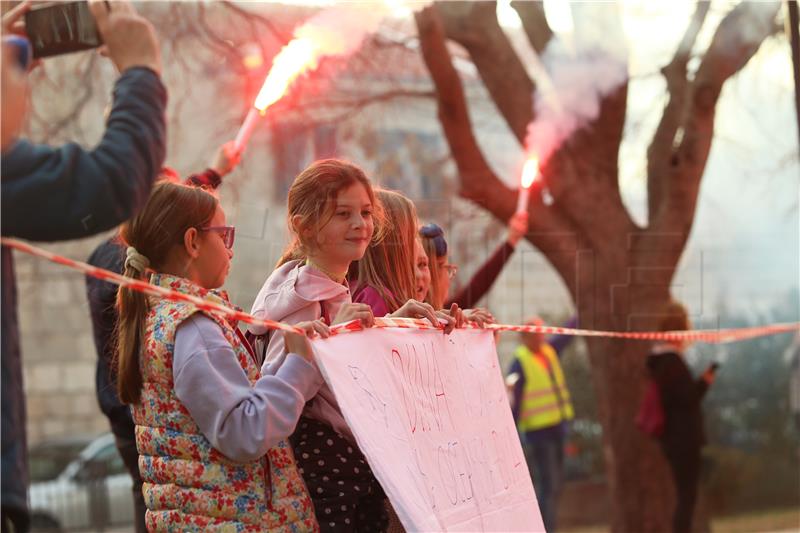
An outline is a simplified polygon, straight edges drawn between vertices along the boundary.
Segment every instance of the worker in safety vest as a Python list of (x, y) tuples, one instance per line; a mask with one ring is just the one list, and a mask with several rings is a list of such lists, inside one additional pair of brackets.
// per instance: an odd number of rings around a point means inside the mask
[[(565, 335), (552, 336), (546, 342), (543, 333), (521, 333), (522, 343), (515, 352), (515, 360), (509, 372), (507, 382), (513, 388), (512, 403), (512, 412), (519, 431), (529, 470), (532, 478), (545, 528), (549, 532), (555, 531), (558, 496), (563, 480), (564, 446), (568, 421), (574, 417), (573, 407), (560, 363), (559, 354), (573, 338)], [(541, 319), (536, 317), (526, 320), (525, 325), (543, 325)], [(565, 327), (573, 327), (577, 321), (574, 317)]]

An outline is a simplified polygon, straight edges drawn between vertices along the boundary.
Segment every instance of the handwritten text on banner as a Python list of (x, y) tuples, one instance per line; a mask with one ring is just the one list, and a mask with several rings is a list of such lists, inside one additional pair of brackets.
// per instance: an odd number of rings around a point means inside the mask
[(313, 341), (317, 362), (335, 394), (344, 415), (369, 463), (392, 503), (406, 529), (410, 531), (544, 531), (532, 484), (510, 410), (491, 331), (459, 330), (445, 336), (441, 331), (383, 328), (339, 335)]

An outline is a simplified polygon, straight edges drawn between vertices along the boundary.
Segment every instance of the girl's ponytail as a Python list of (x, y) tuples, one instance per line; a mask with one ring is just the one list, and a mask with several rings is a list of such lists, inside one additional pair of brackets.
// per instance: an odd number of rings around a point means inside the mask
[[(125, 404), (134, 404), (139, 402), (143, 382), (139, 362), (139, 355), (145, 331), (145, 321), (149, 308), (147, 298), (143, 293), (121, 286), (118, 291), (118, 329), (117, 342), (118, 371), (117, 388), (120, 401)], [(135, 268), (126, 261), (125, 276), (137, 279), (144, 279), (144, 273)]]
[[(217, 209), (218, 201), (212, 194), (199, 188), (168, 182), (160, 182), (154, 186), (152, 193), (141, 212), (122, 226), (120, 233), (121, 240), (128, 246), (125, 264), (124, 275), (136, 279), (145, 280), (148, 264), (156, 271), (160, 270), (168, 259), (173, 247), (182, 245), (185, 232), (192, 227), (198, 228), (208, 224)], [(127, 405), (139, 402), (143, 385), (143, 378), (140, 366), (140, 354), (144, 348), (146, 321), (150, 306), (148, 297), (141, 293), (121, 286), (117, 294), (118, 317), (116, 329), (117, 349), (117, 389), (120, 400)]]

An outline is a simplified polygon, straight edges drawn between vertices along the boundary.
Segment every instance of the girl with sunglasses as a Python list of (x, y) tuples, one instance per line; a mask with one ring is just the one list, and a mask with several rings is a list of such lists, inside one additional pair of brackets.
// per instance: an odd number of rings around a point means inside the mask
[[(149, 531), (201, 531), (212, 530), (317, 531), (318, 527), (310, 499), (286, 439), (293, 432), (305, 404), (318, 392), (323, 380), (313, 361), (312, 351), (305, 335), (285, 334), (286, 362), (272, 374), (261, 374), (257, 358), (236, 325), (223, 316), (203, 311), (188, 303), (149, 297), (122, 287), (118, 297), (118, 391), (121, 402), (132, 405), (144, 498), (147, 505), (146, 524)], [(199, 188), (164, 182), (157, 184), (142, 212), (122, 227), (121, 236), (127, 246), (124, 275), (142, 280), (148, 272), (153, 284), (232, 307), (225, 293), (219, 290), (229, 273), (235, 234), (215, 196)], [(312, 332), (313, 325), (305, 322), (301, 327)]]

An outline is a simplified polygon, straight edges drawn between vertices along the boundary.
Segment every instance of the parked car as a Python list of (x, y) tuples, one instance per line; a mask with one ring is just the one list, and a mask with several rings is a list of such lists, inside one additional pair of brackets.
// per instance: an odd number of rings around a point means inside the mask
[(134, 512), (132, 496), (132, 480), (116, 447), (113, 435), (108, 433), (95, 438), (89, 437), (74, 437), (48, 441), (32, 447), (29, 453), (31, 481), (29, 496), (33, 531), (59, 531), (84, 530), (101, 531), (105, 528), (132, 525), (134, 521)]

